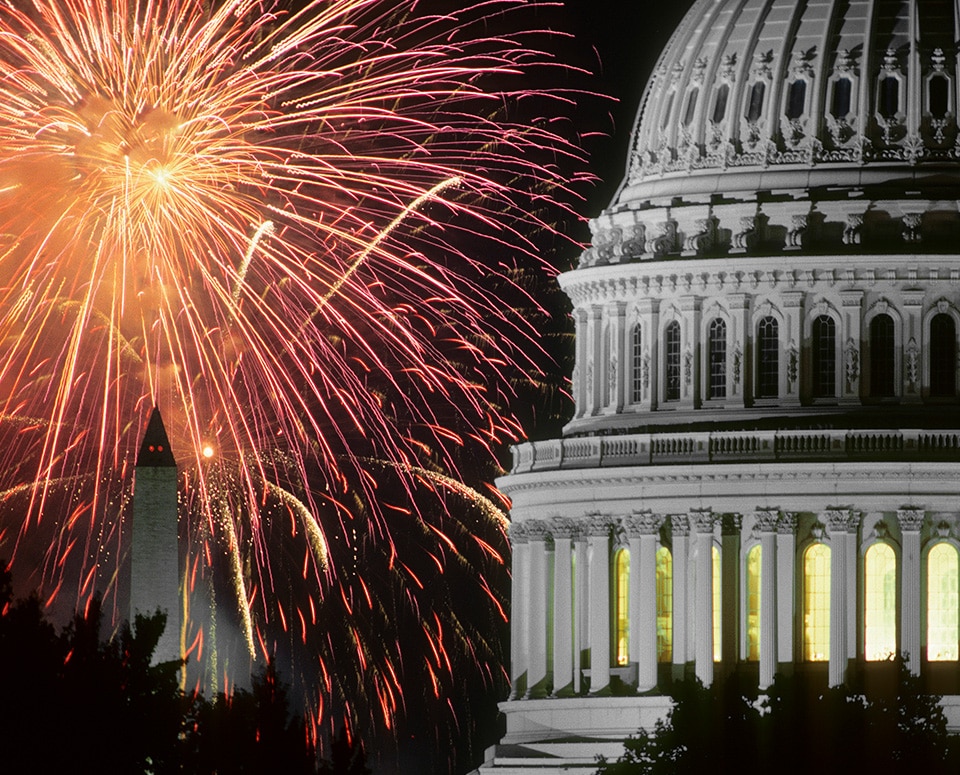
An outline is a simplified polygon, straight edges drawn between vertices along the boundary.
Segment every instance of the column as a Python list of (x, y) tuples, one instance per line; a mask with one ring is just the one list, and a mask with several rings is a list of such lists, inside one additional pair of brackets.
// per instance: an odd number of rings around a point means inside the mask
[(902, 535), (902, 561), (899, 575), (901, 584), (900, 619), (900, 650), (905, 653), (907, 666), (912, 674), (919, 675), (921, 662), (921, 626), (920, 622), (921, 600), (921, 531), (925, 516), (924, 509), (908, 507), (896, 511)]
[(590, 695), (609, 694), (611, 652), (610, 647), (610, 572), (609, 563), (610, 519), (607, 515), (595, 514), (588, 517), (590, 560), (589, 576), (590, 620), (589, 645), (590, 651)]
[(831, 561), (830, 606), (830, 648), (828, 678), (828, 685), (832, 687), (844, 684), (848, 666), (848, 630), (847, 563), (848, 559), (847, 544), (848, 529), (853, 520), (850, 509), (829, 509), (822, 514), (822, 521), (826, 524), (830, 539)]
[(673, 579), (673, 678), (679, 680), (684, 677), (687, 658), (687, 618), (688, 614), (687, 577), (689, 522), (684, 514), (675, 514), (670, 516), (672, 537)]
[(574, 626), (573, 630), (574, 680), (574, 694), (583, 692), (582, 677), (582, 668), (586, 665), (585, 650), (589, 648), (589, 567), (590, 569), (587, 535), (585, 524), (578, 524), (578, 529), (573, 538), (574, 548), (573, 566), (574, 570)]
[(795, 555), (797, 516), (796, 512), (783, 512), (777, 524), (777, 587), (778, 597), (777, 604), (778, 660), (781, 672), (792, 670), (794, 659), (795, 587)]
[(838, 346), (841, 350), (841, 384), (840, 403), (860, 403), (861, 362), (861, 329), (863, 292), (859, 290), (843, 290), (841, 294), (843, 322)]
[(625, 522), (630, 547), (631, 561), (630, 592), (630, 661), (637, 664), (637, 692), (648, 692), (657, 687), (657, 638), (656, 561), (657, 537), (664, 517), (647, 511), (633, 513)]
[(547, 695), (547, 609), (549, 601), (549, 594), (547, 572), (547, 541), (549, 536), (546, 522), (540, 520), (530, 520), (525, 523), (528, 532), (529, 554), (529, 577), (528, 596), (529, 604), (528, 621), (527, 660), (528, 668), (526, 698), (541, 698)]
[(714, 675), (713, 642), (713, 577), (712, 554), (715, 517), (711, 509), (691, 509), (690, 520), (696, 536), (696, 562), (695, 577), (696, 581), (695, 598), (695, 674), (704, 686), (711, 686)]
[(776, 612), (777, 600), (777, 526), (780, 512), (776, 509), (763, 509), (756, 512), (755, 517), (761, 540), (761, 580), (759, 689), (765, 689), (773, 683), (777, 668), (777, 616)]
[(511, 691), (509, 699), (514, 700), (523, 696), (526, 686), (526, 676), (527, 664), (526, 660), (527, 614), (526, 580), (529, 574), (527, 557), (528, 551), (527, 535), (524, 523), (510, 522), (509, 535), (512, 551), (511, 618)]
[(574, 647), (573, 642), (574, 614), (573, 610), (572, 539), (576, 527), (573, 520), (558, 517), (551, 520), (549, 526), (554, 542), (553, 609), (553, 692), (554, 696), (568, 696), (573, 694)]
[(802, 291), (787, 291), (782, 294), (784, 310), (784, 325), (785, 329), (782, 333), (782, 341), (784, 345), (784, 360), (781, 369), (781, 387), (781, 406), (798, 406), (800, 402), (800, 365), (801, 349), (803, 341), (802, 326), (803, 299), (804, 295)]
[(740, 555), (742, 515), (734, 513), (722, 514), (721, 521), (721, 632), (722, 660), (725, 668), (735, 666), (739, 660), (740, 608)]

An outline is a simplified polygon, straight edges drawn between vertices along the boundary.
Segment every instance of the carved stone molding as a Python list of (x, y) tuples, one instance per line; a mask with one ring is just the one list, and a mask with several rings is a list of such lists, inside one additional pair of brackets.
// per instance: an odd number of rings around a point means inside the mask
[(919, 532), (922, 528), (925, 518), (925, 512), (922, 508), (907, 507), (897, 510), (897, 517), (901, 530), (905, 532)]
[(713, 533), (717, 517), (710, 508), (699, 508), (697, 509), (691, 509), (689, 515), (689, 522), (693, 529), (697, 533)]
[(528, 535), (526, 527), (526, 523), (516, 522), (511, 522), (508, 529), (509, 537), (512, 546), (527, 543)]
[(778, 534), (787, 535), (795, 535), (798, 523), (798, 516), (797, 512), (782, 512), (777, 523), (777, 530)]
[(610, 515), (596, 512), (586, 514), (582, 524), (586, 527), (587, 535), (591, 537), (609, 536), (614, 526), (614, 521)]
[(525, 521), (527, 537), (530, 542), (545, 542), (551, 537), (550, 524), (547, 520), (534, 519)]
[(555, 539), (569, 539), (576, 535), (580, 529), (579, 525), (572, 519), (565, 517), (554, 517), (549, 520), (549, 530)]
[(860, 518), (860, 514), (852, 509), (846, 508), (834, 508), (823, 511), (821, 517), (827, 526), (830, 533), (848, 532), (854, 532), (859, 524)]
[(637, 537), (643, 535), (657, 534), (664, 522), (664, 516), (648, 511), (635, 511), (624, 518), (623, 522), (625, 531), (628, 537)]
[(773, 508), (763, 508), (755, 511), (754, 515), (757, 528), (760, 532), (776, 532), (780, 514), (779, 509)]
[(690, 532), (690, 525), (687, 516), (683, 514), (671, 514), (669, 517), (672, 534), (675, 536), (688, 536)]

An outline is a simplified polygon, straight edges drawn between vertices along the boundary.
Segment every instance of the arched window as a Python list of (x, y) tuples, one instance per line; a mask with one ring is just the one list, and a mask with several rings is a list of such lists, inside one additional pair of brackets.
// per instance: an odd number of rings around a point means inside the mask
[(787, 93), (787, 101), (785, 109), (785, 114), (788, 119), (793, 120), (800, 118), (803, 114), (805, 105), (806, 81), (802, 79), (797, 79), (790, 84)]
[(928, 82), (928, 110), (933, 118), (942, 118), (946, 116), (949, 110), (949, 81), (945, 75), (933, 75)]
[(836, 396), (836, 325), (834, 319), (827, 315), (820, 315), (813, 321), (812, 334), (812, 356), (813, 396), (823, 398)]
[(694, 117), (697, 99), (699, 92), (698, 88), (693, 88), (689, 93), (687, 99), (683, 122), (684, 127), (688, 127), (692, 122)]
[(771, 316), (766, 316), (760, 320), (757, 331), (757, 380), (756, 397), (761, 398), (773, 398), (778, 396), (779, 390), (779, 336), (777, 319)]
[(762, 81), (756, 81), (752, 86), (749, 93), (749, 98), (745, 115), (746, 120), (753, 123), (757, 122), (762, 115), (763, 103), (765, 91), (765, 83)]
[(814, 543), (804, 552), (803, 569), (803, 656), (805, 661), (828, 661), (830, 651), (830, 548), (822, 543)]
[(638, 324), (633, 327), (631, 338), (632, 355), (631, 390), (631, 399), (633, 403), (641, 402), (643, 395), (643, 363), (642, 340), (642, 327)]
[(630, 557), (628, 549), (619, 549), (615, 555), (614, 566), (615, 588), (615, 664), (622, 666), (627, 665), (629, 661), (629, 589)]
[(930, 324), (930, 347), (929, 351), (930, 365), (930, 395), (937, 397), (954, 396), (956, 392), (956, 334), (954, 320), (948, 313), (939, 313), (932, 318)]
[(665, 368), (665, 400), (672, 401), (680, 399), (681, 372), (681, 355), (680, 326), (677, 321), (671, 321), (666, 327), (664, 332), (665, 350), (664, 360)]
[(831, 104), (831, 114), (836, 118), (844, 118), (850, 111), (852, 85), (849, 78), (842, 77), (834, 81)]
[(893, 319), (888, 314), (880, 314), (873, 318), (870, 324), (870, 395), (876, 397), (892, 397), (895, 393), (895, 328)]
[(725, 321), (719, 317), (710, 322), (708, 337), (709, 385), (708, 395), (711, 399), (726, 398), (726, 365), (727, 329)]
[(675, 92), (671, 91), (668, 96), (667, 102), (661, 116), (660, 128), (662, 132), (667, 126), (674, 102)]
[(657, 617), (657, 661), (668, 663), (672, 661), (672, 619), (673, 607), (672, 584), (672, 555), (667, 547), (662, 547), (657, 550), (656, 557), (656, 595)]
[(712, 116), (712, 120), (714, 124), (718, 124), (722, 122), (725, 116), (727, 103), (729, 92), (729, 85), (724, 83), (716, 90), (714, 104), (714, 108)]
[(875, 543), (867, 549), (864, 560), (864, 650), (866, 661), (883, 661), (896, 654), (896, 560), (894, 550), (887, 543)]
[(713, 612), (713, 657), (715, 662), (721, 661), (722, 655), (722, 602), (721, 585), (722, 581), (721, 568), (721, 557), (717, 546), (712, 546), (712, 592), (713, 598), (712, 602)]
[(958, 657), (958, 640), (960, 633), (958, 626), (958, 557), (957, 550), (947, 542), (940, 542), (933, 546), (928, 554), (927, 563), (927, 657), (929, 661), (956, 661)]
[(760, 656), (760, 620), (761, 586), (761, 546), (757, 544), (751, 548), (747, 554), (746, 563), (746, 660), (751, 661), (758, 661)]

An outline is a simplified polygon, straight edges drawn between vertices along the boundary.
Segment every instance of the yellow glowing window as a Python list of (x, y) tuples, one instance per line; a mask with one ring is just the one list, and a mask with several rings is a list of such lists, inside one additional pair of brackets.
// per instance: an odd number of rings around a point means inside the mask
[(929, 661), (954, 661), (958, 659), (958, 557), (956, 549), (945, 541), (933, 546), (928, 554), (927, 567), (927, 653)]
[(831, 549), (823, 543), (815, 543), (805, 551), (803, 565), (803, 658), (807, 661), (829, 661), (830, 643), (830, 563)]
[(887, 543), (874, 543), (866, 552), (864, 561), (865, 609), (864, 613), (865, 631), (864, 635), (865, 657), (869, 662), (888, 659), (896, 653), (896, 560), (894, 550)]
[(629, 661), (629, 588), (630, 558), (628, 549), (621, 549), (615, 553), (615, 629), (615, 659), (617, 665), (627, 665)]
[(751, 661), (759, 661), (760, 633), (761, 565), (761, 548), (759, 544), (751, 548), (747, 554), (746, 567), (746, 625), (747, 647), (746, 660)]
[(657, 614), (657, 657), (659, 662), (672, 662), (672, 608), (673, 604), (672, 587), (672, 555), (666, 547), (661, 547), (656, 554), (656, 592)]
[(719, 551), (716, 547), (712, 547), (712, 574), (713, 578), (712, 582), (713, 630), (713, 653), (714, 661), (721, 661), (721, 636), (722, 632), (721, 625), (721, 560)]

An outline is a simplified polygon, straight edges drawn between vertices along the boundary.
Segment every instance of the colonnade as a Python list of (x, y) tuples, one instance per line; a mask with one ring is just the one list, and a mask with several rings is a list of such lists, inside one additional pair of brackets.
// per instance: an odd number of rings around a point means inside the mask
[[(668, 656), (674, 678), (685, 674), (689, 666), (706, 686), (713, 682), (715, 669), (725, 670), (742, 661), (756, 658), (761, 689), (771, 684), (778, 671), (804, 659), (803, 585), (802, 552), (814, 543), (829, 546), (829, 635), (828, 684), (844, 684), (851, 660), (857, 659), (864, 644), (860, 553), (871, 540), (895, 541), (897, 589), (896, 650), (907, 653), (909, 669), (919, 674), (921, 651), (921, 532), (926, 512), (914, 507), (884, 512), (868, 525), (862, 513), (846, 507), (799, 513), (764, 507), (750, 514), (718, 513), (709, 508), (668, 515), (639, 510), (623, 517), (591, 512), (579, 518), (560, 517), (513, 522), (510, 531), (513, 553), (511, 699), (609, 693), (614, 675), (639, 693), (657, 690), (659, 666)], [(658, 594), (664, 596), (663, 578), (658, 592), (657, 551), (666, 545), (671, 552), (672, 633), (670, 655), (658, 650)], [(747, 631), (748, 605), (746, 554), (760, 545), (759, 653), (750, 657)], [(616, 655), (618, 583), (614, 569), (616, 552), (629, 550), (627, 658)], [(716, 607), (719, 603), (720, 634), (715, 636)], [(720, 591), (713, 590), (718, 559)]]

